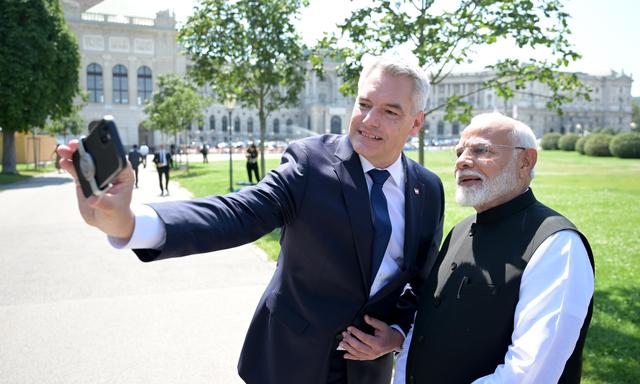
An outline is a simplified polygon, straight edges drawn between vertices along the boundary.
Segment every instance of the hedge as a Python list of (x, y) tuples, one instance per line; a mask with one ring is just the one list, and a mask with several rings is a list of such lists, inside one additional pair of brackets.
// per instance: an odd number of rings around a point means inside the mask
[(609, 149), (612, 154), (617, 157), (624, 158), (640, 158), (640, 133), (636, 132), (629, 132), (616, 135), (611, 141), (609, 145)]
[(581, 136), (575, 145), (575, 151), (583, 155), (585, 154), (584, 147), (586, 140), (587, 142), (588, 136)]
[(566, 151), (573, 151), (575, 150), (576, 142), (579, 140), (580, 136), (574, 133), (570, 133), (562, 136), (559, 140), (558, 145), (559, 149)]
[(606, 157), (611, 156), (611, 152), (609, 150), (609, 145), (611, 141), (613, 136), (606, 134), (591, 134), (588, 138), (584, 146), (584, 150), (586, 155), (591, 156)]
[(540, 145), (543, 150), (557, 150), (558, 148), (558, 143), (561, 136), (561, 134), (557, 133), (549, 132), (551, 133), (546, 133), (542, 138)]

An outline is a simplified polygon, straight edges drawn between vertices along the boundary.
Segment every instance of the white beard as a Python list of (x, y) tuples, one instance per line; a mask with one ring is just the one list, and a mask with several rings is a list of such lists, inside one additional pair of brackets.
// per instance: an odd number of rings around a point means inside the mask
[(468, 170), (456, 171), (456, 180), (463, 176), (473, 176), (482, 179), (480, 184), (472, 186), (462, 186), (457, 183), (456, 196), (456, 201), (461, 205), (475, 207), (482, 206), (496, 199), (513, 191), (517, 186), (517, 161), (511, 161), (500, 173), (492, 178), (488, 178), (474, 170)]

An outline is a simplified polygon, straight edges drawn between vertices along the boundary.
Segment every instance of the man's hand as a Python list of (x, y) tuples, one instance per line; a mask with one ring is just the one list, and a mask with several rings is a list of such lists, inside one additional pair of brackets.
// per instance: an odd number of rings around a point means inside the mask
[(100, 197), (92, 196), (84, 198), (72, 160), (72, 154), (77, 150), (78, 140), (71, 140), (68, 145), (60, 145), (56, 151), (61, 156), (60, 167), (72, 175), (76, 184), (76, 192), (78, 204), (81, 215), (87, 224), (95, 226), (109, 236), (127, 240), (131, 238), (135, 223), (134, 215), (130, 208), (133, 188), (135, 181), (133, 171), (130, 164), (112, 181), (113, 186), (104, 194)]
[(355, 327), (351, 326), (347, 328), (347, 331), (342, 333), (343, 339), (339, 344), (346, 352), (343, 358), (353, 360), (372, 360), (377, 358), (401, 347), (405, 337), (397, 330), (389, 326), (384, 322), (371, 317), (365, 314), (365, 322), (374, 328), (374, 335), (367, 334)]

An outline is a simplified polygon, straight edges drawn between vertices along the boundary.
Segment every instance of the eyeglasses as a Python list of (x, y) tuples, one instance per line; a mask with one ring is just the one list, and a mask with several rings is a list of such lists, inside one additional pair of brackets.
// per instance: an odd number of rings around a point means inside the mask
[(497, 147), (501, 147), (515, 149), (525, 150), (525, 147), (517, 146), (504, 145), (494, 144), (475, 144), (471, 145), (457, 147), (455, 149), (455, 154), (458, 159), (464, 153), (466, 149), (469, 149), (472, 157), (481, 159), (485, 159), (493, 157), (497, 153), (494, 148)]

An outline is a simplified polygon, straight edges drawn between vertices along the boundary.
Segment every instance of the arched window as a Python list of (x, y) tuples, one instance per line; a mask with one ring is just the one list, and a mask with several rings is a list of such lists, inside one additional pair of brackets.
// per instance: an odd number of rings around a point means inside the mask
[(239, 117), (235, 117), (234, 122), (234, 132), (240, 132), (240, 119)]
[(151, 97), (152, 89), (152, 72), (150, 68), (146, 66), (142, 66), (138, 68), (137, 75), (138, 100), (138, 104), (141, 105), (145, 104), (146, 100)]
[(280, 124), (279, 119), (275, 118), (273, 122), (273, 133), (275, 134), (279, 134), (280, 130)]
[(228, 120), (227, 116), (223, 116), (222, 119), (222, 130), (223, 132), (227, 132), (228, 126)]
[(216, 127), (216, 123), (215, 116), (213, 115), (211, 115), (209, 120), (210, 126), (210, 131), (215, 131)]
[(437, 125), (437, 133), (438, 137), (443, 136), (444, 134), (444, 123), (443, 121), (439, 121)]
[(286, 129), (287, 135), (292, 135), (293, 133), (293, 123), (292, 119), (288, 118), (286, 122)]
[(128, 95), (128, 74), (127, 70), (125, 66), (118, 64), (113, 69), (113, 102), (116, 104), (129, 104)]
[(459, 130), (460, 124), (458, 121), (455, 121), (452, 126), (452, 135), (457, 135), (459, 134)]
[(336, 134), (340, 134), (342, 130), (342, 126), (341, 119), (339, 116), (332, 116), (331, 121), (331, 133)]
[(253, 118), (251, 117), (249, 117), (247, 121), (247, 132), (249, 133), (253, 133)]
[(104, 103), (103, 90), (103, 75), (102, 68), (99, 64), (93, 63), (87, 67), (87, 89), (89, 96), (89, 102), (96, 103)]

